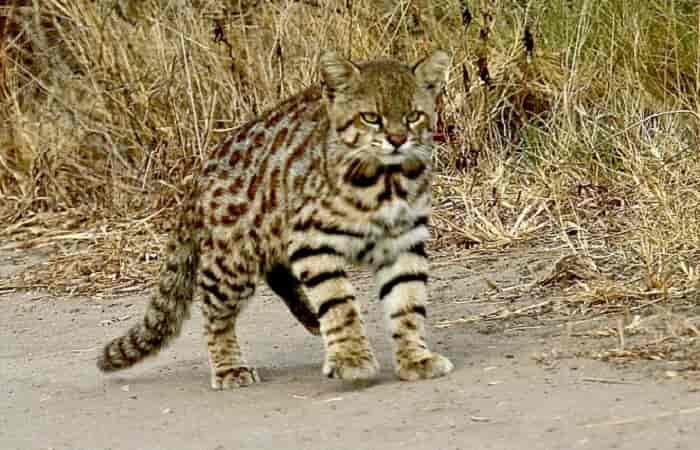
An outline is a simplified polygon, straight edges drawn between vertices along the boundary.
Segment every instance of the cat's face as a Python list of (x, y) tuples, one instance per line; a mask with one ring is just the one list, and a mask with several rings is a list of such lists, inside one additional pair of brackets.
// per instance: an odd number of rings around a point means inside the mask
[(348, 149), (348, 156), (353, 159), (374, 160), (381, 165), (400, 164), (407, 159), (419, 159), (427, 164), (430, 157), (432, 138), (436, 121), (436, 100), (444, 85), (450, 58), (446, 53), (439, 51), (412, 66), (392, 61), (376, 61), (360, 64), (354, 64), (334, 53), (325, 53), (321, 59), (321, 68), (325, 89), (328, 113), (339, 144)]

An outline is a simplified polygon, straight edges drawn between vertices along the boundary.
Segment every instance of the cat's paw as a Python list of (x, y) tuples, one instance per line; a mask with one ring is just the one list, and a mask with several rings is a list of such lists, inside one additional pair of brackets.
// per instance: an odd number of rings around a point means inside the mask
[(449, 359), (437, 353), (426, 352), (413, 355), (409, 357), (397, 360), (396, 374), (401, 380), (410, 381), (440, 377), (449, 373), (453, 370), (453, 365)]
[(338, 352), (327, 356), (323, 368), (323, 374), (330, 378), (341, 379), (347, 381), (359, 381), (372, 379), (379, 372), (379, 364), (370, 348), (351, 351)]
[(213, 374), (211, 383), (214, 390), (228, 390), (251, 385), (260, 381), (257, 371), (254, 368), (246, 366), (238, 366)]

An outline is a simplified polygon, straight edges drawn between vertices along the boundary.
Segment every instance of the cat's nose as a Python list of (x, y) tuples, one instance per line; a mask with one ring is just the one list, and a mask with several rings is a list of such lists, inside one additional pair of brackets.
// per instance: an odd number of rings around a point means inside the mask
[(400, 147), (402, 145), (407, 141), (407, 137), (406, 134), (400, 133), (389, 133), (386, 137), (390, 144), (391, 144), (396, 148)]

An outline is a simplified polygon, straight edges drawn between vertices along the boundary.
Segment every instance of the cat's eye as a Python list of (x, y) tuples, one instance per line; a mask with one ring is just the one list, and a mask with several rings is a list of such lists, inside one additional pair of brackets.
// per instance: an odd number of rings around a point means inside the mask
[(422, 113), (419, 111), (413, 111), (409, 113), (404, 118), (407, 124), (412, 124), (417, 122), (421, 119)]
[(371, 112), (364, 112), (360, 114), (361, 119), (366, 123), (372, 125), (380, 125), (381, 123), (381, 118), (378, 114)]

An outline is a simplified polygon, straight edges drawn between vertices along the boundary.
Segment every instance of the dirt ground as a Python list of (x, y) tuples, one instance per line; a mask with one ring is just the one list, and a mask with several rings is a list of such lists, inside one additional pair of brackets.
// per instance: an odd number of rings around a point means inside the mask
[[(429, 309), (432, 344), (455, 362), (455, 372), (442, 379), (410, 383), (396, 381), (391, 370), (389, 345), (381, 323), (381, 311), (367, 273), (358, 273), (354, 280), (366, 299), (368, 330), (383, 368), (379, 379), (367, 387), (348, 385), (321, 377), (322, 344), (294, 321), (281, 302), (264, 289), (241, 318), (239, 333), (250, 362), (258, 367), (263, 383), (237, 391), (215, 392), (209, 388), (208, 369), (197, 307), (181, 338), (158, 357), (128, 371), (109, 376), (99, 373), (93, 363), (101, 345), (140, 318), (148, 295), (145, 289), (135, 295), (117, 298), (61, 298), (41, 292), (0, 292), (0, 449), (465, 449), (692, 449), (700, 443), (700, 390), (686, 379), (665, 379), (652, 365), (623, 370), (604, 363), (571, 356), (584, 341), (565, 340), (563, 328), (548, 322), (457, 323), (443, 328), (444, 320), (477, 315), (496, 308), (486, 294), (495, 284), (501, 287), (526, 282), (540, 266), (533, 261), (552, 260), (557, 255), (521, 254), (461, 263), (437, 259), (431, 286), (432, 302)], [(0, 278), (19, 270), (26, 258), (6, 252), (0, 255)], [(522, 296), (510, 306), (534, 304), (542, 299)], [(570, 355), (548, 359), (546, 355)]]

